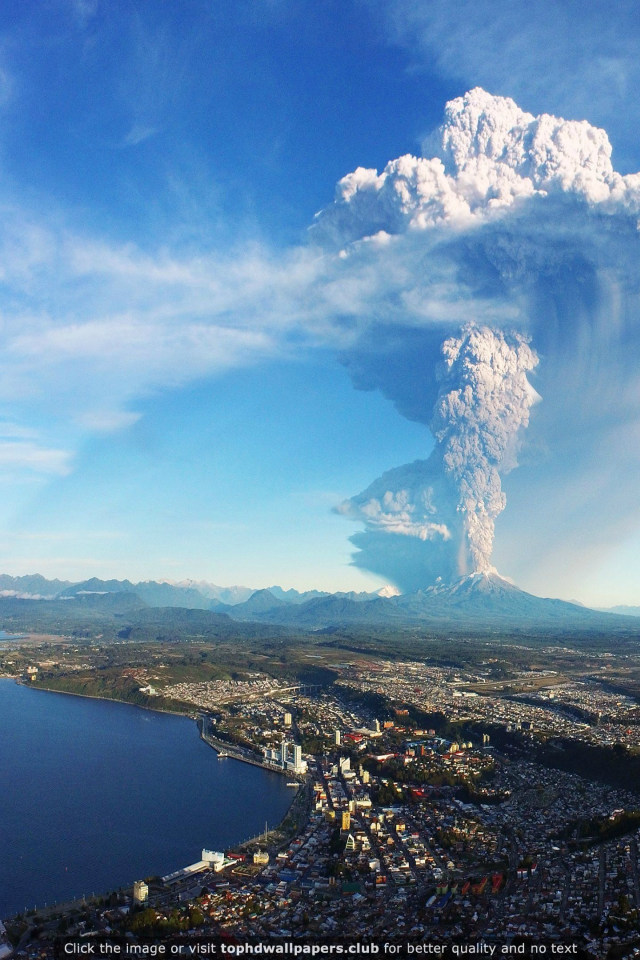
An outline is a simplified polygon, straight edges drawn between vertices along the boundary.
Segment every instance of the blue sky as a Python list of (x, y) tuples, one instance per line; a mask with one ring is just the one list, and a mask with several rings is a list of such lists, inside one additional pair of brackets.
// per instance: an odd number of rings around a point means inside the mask
[[(0, 11), (0, 558), (4, 571), (65, 577), (196, 578), (222, 583), (368, 590), (385, 582), (350, 565), (352, 524), (331, 509), (389, 468), (427, 456), (434, 443), (425, 424), (408, 420), (378, 390), (356, 390), (343, 361), (350, 326), (327, 335), (328, 314), (348, 316), (363, 290), (327, 281), (306, 238), (315, 213), (332, 202), (336, 181), (359, 166), (381, 168), (392, 158), (420, 152), (422, 140), (440, 123), (445, 102), (478, 84), (534, 113), (545, 111), (606, 126), (620, 172), (639, 170), (637, 26), (634, 5), (621, 4), (614, 24), (604, 3), (489, 3), (352, 0), (192, 0), (161, 4), (136, 0), (51, 0), (45, 3), (6, 2)], [(636, 586), (640, 544), (632, 526), (593, 549), (574, 577), (544, 552), (518, 552), (518, 518), (508, 521), (508, 509), (498, 523), (497, 566), (530, 590), (597, 603), (640, 602)]]

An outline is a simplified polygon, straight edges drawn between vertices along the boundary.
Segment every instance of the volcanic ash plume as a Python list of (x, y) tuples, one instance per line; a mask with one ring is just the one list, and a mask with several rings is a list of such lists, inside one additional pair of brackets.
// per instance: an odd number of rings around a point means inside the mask
[[(350, 539), (357, 549), (353, 562), (410, 592), (466, 570), (488, 569), (495, 519), (504, 506), (499, 476), (513, 466), (517, 430), (526, 425), (534, 395), (526, 377), (537, 361), (524, 339), (491, 331), (521, 330), (543, 358), (536, 383), (545, 400), (530, 427), (531, 450), (548, 450), (511, 484), (510, 507), (499, 530), (499, 565), (533, 591), (582, 588), (582, 576), (605, 547), (620, 544), (640, 522), (637, 476), (640, 471), (640, 173), (619, 174), (614, 168), (608, 135), (586, 122), (525, 113), (512, 100), (475, 89), (447, 104), (442, 125), (424, 142), (424, 156), (399, 156), (380, 171), (357, 168), (338, 183), (335, 201), (316, 216), (314, 240), (333, 252), (346, 281), (343, 300), (357, 319), (344, 361), (357, 388), (380, 391), (408, 419), (432, 426), (437, 442), (430, 458), (386, 474), (341, 509), (365, 527)], [(435, 374), (445, 340), (445, 358), (439, 382)]]
[(539, 397), (526, 377), (539, 361), (524, 335), (493, 330), (484, 326), (467, 325), (456, 335), (445, 340), (441, 347), (442, 360), (437, 371), (439, 389), (430, 425), (437, 443), (428, 460), (421, 460), (387, 471), (364, 491), (337, 507), (339, 513), (364, 523), (365, 531), (350, 538), (359, 551), (358, 564), (391, 579), (404, 590), (418, 590), (441, 578), (448, 580), (469, 572), (492, 572), (491, 559), (495, 520), (506, 504), (499, 473), (515, 468), (519, 431), (528, 425), (530, 408)]
[(438, 375), (440, 388), (431, 425), (432, 432), (441, 448), (443, 468), (456, 488), (458, 497), (457, 511), (463, 515), (463, 539), (459, 561), (461, 569), (469, 566), (473, 572), (490, 572), (495, 519), (507, 504), (501, 488), (500, 472), (514, 468), (518, 430), (528, 425), (530, 408), (538, 397), (527, 378), (527, 373), (537, 365), (538, 357), (521, 335), (493, 331), (486, 327), (466, 326), (459, 336), (446, 339), (442, 348), (444, 359)]

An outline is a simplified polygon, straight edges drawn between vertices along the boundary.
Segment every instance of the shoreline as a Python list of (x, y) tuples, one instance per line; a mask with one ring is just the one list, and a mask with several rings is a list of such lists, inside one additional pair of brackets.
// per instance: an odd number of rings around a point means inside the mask
[[(216, 748), (201, 736), (199, 720), (197, 716), (156, 708), (144, 706), (120, 699), (53, 689), (25, 682), (20, 677), (4, 676), (0, 680), (12, 680), (22, 687), (54, 693), (123, 704), (145, 710), (179, 718), (183, 717), (195, 723), (199, 739), (213, 750), (217, 757)], [(96, 896), (77, 898), (71, 901), (57, 902), (38, 911), (30, 918), (33, 923), (41, 916), (45, 916), (76, 904), (94, 902), (105, 897), (100, 894)], [(290, 815), (292, 809), (304, 787), (304, 781), (300, 781), (300, 787), (294, 794), (282, 818), (277, 825), (268, 831), (269, 835), (277, 833)], [(247, 762), (263, 770), (267, 773), (285, 773), (266, 766), (259, 762), (246, 761), (241, 757), (233, 757), (228, 758)], [(231, 850), (241, 850), (257, 840), (254, 835), (229, 848)], [(22, 914), (16, 914), (6, 918), (0, 918), (6, 922), (11, 922)], [(123, 885), (119, 889), (123, 891), (131, 891), (133, 880), (131, 884)]]
[(15, 679), (15, 682), (24, 687), (30, 689), (78, 697), (88, 699), (122, 704), (141, 709), (177, 717), (183, 717), (197, 721), (197, 718), (188, 713), (182, 713), (175, 711), (135, 703), (131, 701), (113, 697), (104, 697), (93, 694), (89, 694), (47, 687), (22, 680), (20, 677), (16, 678), (7, 677), (2, 679)]

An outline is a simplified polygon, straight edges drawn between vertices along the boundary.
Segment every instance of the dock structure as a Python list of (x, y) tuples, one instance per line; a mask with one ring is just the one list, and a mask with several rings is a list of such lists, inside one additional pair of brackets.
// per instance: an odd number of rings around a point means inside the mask
[(230, 758), (254, 765), (273, 772), (290, 775), (290, 771), (285, 770), (282, 766), (251, 753), (243, 748), (230, 744), (215, 737), (207, 730), (207, 720), (206, 716), (199, 716), (198, 723), (201, 739), (214, 749), (220, 758)]

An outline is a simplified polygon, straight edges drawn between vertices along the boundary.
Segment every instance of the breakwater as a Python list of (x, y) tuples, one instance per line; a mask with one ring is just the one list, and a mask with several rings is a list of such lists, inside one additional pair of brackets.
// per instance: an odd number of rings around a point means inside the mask
[(215, 750), (220, 757), (227, 757), (247, 763), (281, 775), (292, 776), (289, 772), (284, 770), (281, 766), (264, 759), (248, 750), (215, 737), (206, 727), (207, 723), (206, 718), (200, 717), (198, 723), (201, 739)]

